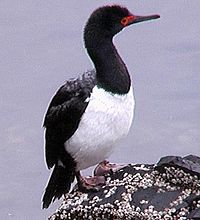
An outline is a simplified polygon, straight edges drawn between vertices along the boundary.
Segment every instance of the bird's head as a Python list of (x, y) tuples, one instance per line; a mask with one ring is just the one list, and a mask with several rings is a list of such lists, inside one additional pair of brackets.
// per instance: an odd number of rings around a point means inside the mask
[(159, 15), (141, 16), (137, 16), (132, 14), (127, 8), (117, 5), (110, 5), (112, 6), (107, 6), (101, 7), (97, 9), (93, 12), (89, 18), (85, 28), (85, 34), (95, 34), (95, 31), (96, 32), (102, 36), (107, 38), (111, 38), (119, 32), (124, 28), (130, 25), (144, 21), (150, 20), (152, 19), (156, 19), (160, 17)]

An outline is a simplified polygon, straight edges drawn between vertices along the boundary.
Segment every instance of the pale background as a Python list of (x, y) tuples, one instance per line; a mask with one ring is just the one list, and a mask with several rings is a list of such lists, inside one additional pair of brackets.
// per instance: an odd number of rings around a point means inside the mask
[(1, 112), (0, 127), (1, 148), (0, 157), (0, 213), (1, 219), (29, 220), (44, 219), (58, 207), (59, 202), (53, 205), (47, 210), (41, 210), (41, 197), (50, 173), (47, 169), (44, 160), (42, 120), (49, 100), (60, 85), (67, 79), (75, 76), (92, 67), (92, 63), (86, 54), (83, 46), (82, 35), (83, 27), (90, 13), (99, 6), (112, 3), (120, 3), (129, 8), (133, 13), (142, 15), (161, 14), (161, 19), (129, 27), (117, 36), (114, 41), (133, 78), (136, 101), (135, 119), (128, 137), (115, 152), (110, 160), (115, 162), (154, 163), (163, 155), (175, 155), (200, 154), (200, 12), (200, 1), (194, 0), (171, 0), (163, 1), (159, 0), (109, 1), (76, 0), (72, 1), (58, 0), (53, 1), (29, 0), (0, 0), (0, 61), (1, 91), (0, 108)]

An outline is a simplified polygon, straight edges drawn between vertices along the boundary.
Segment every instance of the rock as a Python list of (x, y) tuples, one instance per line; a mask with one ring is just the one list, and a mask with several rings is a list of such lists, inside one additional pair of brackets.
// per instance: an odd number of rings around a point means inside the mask
[(111, 219), (120, 220), (131, 220), (176, 219), (184, 220), (185, 219), (200, 219), (200, 158), (192, 155), (182, 158), (181, 157), (169, 156), (161, 158), (157, 165), (130, 164), (114, 173), (106, 175), (106, 185), (101, 188), (98, 192), (82, 193), (75, 189), (70, 193), (66, 195), (66, 197), (59, 208), (48, 220), (60, 220), (77, 219), (98, 220), (102, 219), (107, 220)]

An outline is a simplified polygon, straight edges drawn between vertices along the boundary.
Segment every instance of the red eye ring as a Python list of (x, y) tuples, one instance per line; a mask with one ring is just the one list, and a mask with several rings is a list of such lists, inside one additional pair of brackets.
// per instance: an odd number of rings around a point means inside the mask
[(131, 15), (127, 16), (121, 19), (121, 23), (124, 27), (128, 25), (129, 23), (135, 19), (135, 16), (134, 15)]
[(121, 19), (121, 23), (124, 27), (125, 26), (127, 25), (129, 20), (128, 17), (123, 17), (125, 18)]

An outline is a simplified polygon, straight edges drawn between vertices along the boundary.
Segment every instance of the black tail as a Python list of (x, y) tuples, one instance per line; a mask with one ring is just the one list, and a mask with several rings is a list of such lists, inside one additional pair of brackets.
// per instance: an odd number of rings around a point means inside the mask
[(75, 176), (73, 171), (66, 168), (62, 166), (55, 165), (54, 169), (51, 176), (47, 186), (45, 190), (45, 193), (42, 200), (43, 204), (42, 208), (48, 208), (53, 199), (54, 202), (57, 197), (58, 199), (64, 194), (70, 191), (71, 184), (74, 180), (74, 178)]

